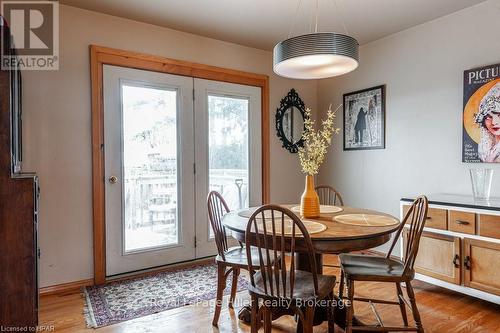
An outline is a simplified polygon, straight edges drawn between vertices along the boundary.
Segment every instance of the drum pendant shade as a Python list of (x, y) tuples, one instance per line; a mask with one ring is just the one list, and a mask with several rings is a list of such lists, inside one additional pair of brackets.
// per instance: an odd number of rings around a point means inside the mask
[(358, 67), (358, 53), (359, 45), (356, 39), (346, 35), (327, 32), (321, 32), (302, 35), (293, 37), (280, 42), (274, 47), (273, 56), (273, 69), (276, 74), (284, 77), (298, 79), (319, 79), (341, 75), (352, 71)]

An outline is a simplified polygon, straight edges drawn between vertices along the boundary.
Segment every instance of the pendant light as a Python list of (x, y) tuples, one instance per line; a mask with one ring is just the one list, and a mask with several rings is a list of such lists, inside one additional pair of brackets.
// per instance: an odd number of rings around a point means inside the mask
[[(342, 34), (330, 32), (318, 32), (318, 0), (316, 0), (316, 10), (315, 29), (314, 33), (310, 33), (289, 38), (280, 42), (274, 47), (273, 54), (273, 69), (276, 74), (284, 77), (298, 79), (318, 79), (336, 76), (348, 73), (354, 70), (358, 67), (358, 53), (359, 45), (356, 39), (347, 35), (347, 30), (343, 21), (342, 22), (346, 34)], [(300, 0), (297, 9), (300, 7)]]

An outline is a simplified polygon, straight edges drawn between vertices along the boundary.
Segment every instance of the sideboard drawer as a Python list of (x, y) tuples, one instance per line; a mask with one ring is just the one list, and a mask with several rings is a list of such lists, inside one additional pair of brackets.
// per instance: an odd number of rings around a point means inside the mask
[(475, 234), (475, 230), (476, 220), (475, 213), (466, 212), (450, 210), (449, 209), (448, 230), (461, 233)]
[(481, 236), (495, 238), (500, 239), (500, 216), (487, 215), (480, 214), (478, 217), (478, 230), (477, 234)]
[(428, 209), (426, 224), (425, 222), (425, 227), (433, 228), (438, 229), (447, 230), (447, 211), (443, 209), (431, 208)]
[[(432, 208), (428, 208), (427, 219), (425, 225), (425, 227), (444, 230), (447, 230), (447, 211), (444, 209)], [(405, 216), (410, 207), (409, 205), (408, 205), (404, 205), (403, 208), (403, 217)]]

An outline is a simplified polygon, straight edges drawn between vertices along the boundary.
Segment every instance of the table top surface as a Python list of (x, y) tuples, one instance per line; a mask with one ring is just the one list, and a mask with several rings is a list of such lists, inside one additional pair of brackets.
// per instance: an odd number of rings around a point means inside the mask
[[(327, 227), (324, 231), (310, 235), (312, 241), (325, 240), (344, 240), (365, 239), (382, 235), (386, 235), (395, 232), (399, 226), (399, 223), (387, 226), (360, 226), (341, 223), (336, 221), (335, 217), (339, 215), (350, 214), (368, 214), (385, 216), (400, 221), (395, 217), (384, 213), (371, 210), (344, 206), (342, 212), (321, 214), (319, 218), (308, 218), (307, 220), (315, 221), (323, 224)], [(239, 211), (234, 211), (224, 215), (223, 222), (226, 228), (234, 232), (244, 233), (248, 222), (248, 218), (238, 215)], [(284, 207), (289, 208), (297, 205), (280, 205)], [(255, 210), (259, 207), (253, 207), (245, 210)]]

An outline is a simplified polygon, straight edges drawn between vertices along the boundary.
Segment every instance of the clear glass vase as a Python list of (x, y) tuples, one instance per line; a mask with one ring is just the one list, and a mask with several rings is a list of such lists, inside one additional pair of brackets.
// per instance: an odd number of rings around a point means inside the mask
[(491, 169), (469, 169), (470, 174), (473, 193), (475, 199), (482, 200), (488, 200), (490, 196), (491, 186), (492, 182), (493, 170)]

